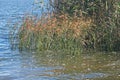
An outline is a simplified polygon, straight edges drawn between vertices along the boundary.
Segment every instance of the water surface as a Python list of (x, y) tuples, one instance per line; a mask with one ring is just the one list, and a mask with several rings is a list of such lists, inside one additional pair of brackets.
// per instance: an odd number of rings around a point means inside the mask
[(65, 53), (47, 51), (43, 53), (27, 52), (24, 51), (20, 52), (18, 50), (12, 51), (14, 50), (11, 50), (10, 40), (9, 36), (11, 35), (10, 30), (13, 28), (11, 27), (17, 23), (20, 23), (23, 18), (24, 15), (29, 13), (34, 15), (39, 14), (39, 10), (38, 12), (35, 8), (34, 9), (35, 5), (33, 5), (34, 0), (0, 0), (0, 80), (120, 80), (120, 58), (119, 60), (120, 54), (119, 56), (120, 53), (114, 53), (116, 52), (110, 53), (101, 53), (99, 52), (95, 53), (91, 53), (91, 54), (88, 52), (84, 54), (78, 55), (69, 55)]

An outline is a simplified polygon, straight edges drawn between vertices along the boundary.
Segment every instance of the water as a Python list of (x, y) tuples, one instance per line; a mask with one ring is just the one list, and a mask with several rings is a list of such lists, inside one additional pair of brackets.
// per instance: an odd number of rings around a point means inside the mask
[(101, 53), (97, 52), (96, 54), (90, 54), (90, 53), (78, 55), (77, 56), (69, 55), (63, 53), (59, 53), (59, 52), (54, 53), (50, 51), (46, 51), (45, 53), (25, 52), (14, 51), (10, 49), (10, 42), (9, 44), (10, 39), (9, 39), (11, 27), (12, 26), (16, 23), (20, 23), (24, 15), (30, 13), (35, 15), (39, 13), (40, 12), (36, 10), (34, 5), (33, 4), (34, 1), (32, 0), (0, 0), (0, 80), (120, 80), (120, 61), (119, 57), (120, 57), (119, 53), (114, 53), (116, 52), (110, 53)]

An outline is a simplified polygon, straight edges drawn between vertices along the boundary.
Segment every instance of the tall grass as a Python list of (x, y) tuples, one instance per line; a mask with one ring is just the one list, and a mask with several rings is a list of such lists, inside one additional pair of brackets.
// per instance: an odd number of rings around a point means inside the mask
[(51, 0), (53, 1), (52, 4), (54, 9), (57, 14), (63, 13), (67, 13), (71, 16), (77, 15), (75, 16), (79, 17), (83, 16), (87, 18), (90, 17), (90, 18), (95, 21), (93, 23), (96, 25), (94, 26), (90, 29), (89, 28), (87, 32), (86, 30), (86, 33), (84, 37), (85, 42), (87, 46), (87, 47), (92, 48), (95, 50), (108, 51), (119, 51), (120, 49), (120, 35), (119, 37), (120, 30), (119, 32), (120, 26), (120, 1), (118, 0)]
[(92, 24), (92, 20), (90, 18), (86, 19), (84, 17), (82, 18), (75, 17), (70, 18), (68, 15), (64, 14), (61, 15), (56, 17), (54, 14), (50, 14), (46, 17), (45, 15), (43, 18), (43, 16), (38, 20), (34, 20), (34, 19), (29, 17), (25, 19), (21, 28), (20, 27), (19, 36), (19, 42), (20, 40), (19, 47), (21, 49), (32, 49), (40, 51), (50, 50), (61, 51), (67, 51), (73, 53), (80, 53), (82, 50), (82, 45), (84, 45), (82, 40), (81, 37), (84, 33), (84, 31), (88, 29)]
[[(23, 21), (23, 23), (20, 28), (18, 32), (19, 40), (18, 38), (19, 44), (19, 49), (22, 50), (27, 49), (31, 50), (44, 51), (48, 50), (57, 51), (63, 51), (73, 53), (79, 53), (83, 51), (84, 50), (89, 50), (110, 51), (120, 51), (120, 4), (119, 0), (81, 0), (83, 1), (79, 0), (49, 0), (50, 4), (49, 2), (48, 10), (50, 5), (50, 10), (54, 10), (52, 11), (48, 11), (47, 13), (43, 13), (39, 20), (37, 18), (33, 17), (26, 17)], [(41, 1), (40, 4), (43, 4)], [(52, 9), (51, 7), (52, 5)]]

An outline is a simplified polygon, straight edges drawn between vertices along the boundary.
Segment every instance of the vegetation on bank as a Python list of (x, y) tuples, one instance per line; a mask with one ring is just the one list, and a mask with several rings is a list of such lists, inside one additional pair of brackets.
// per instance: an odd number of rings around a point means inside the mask
[[(27, 49), (41, 51), (51, 50), (54, 51), (66, 51), (72, 53), (81, 53), (81, 51), (86, 50), (90, 50), (109, 51), (120, 51), (120, 4), (119, 0), (81, 0), (49, 0), (49, 6), (52, 6), (52, 8), (50, 12), (43, 14), (42, 15), (39, 19), (37, 19), (34, 17), (26, 17), (23, 22), (18, 32), (19, 36), (19, 49), (22, 50)], [(40, 5), (44, 3), (40, 1)]]

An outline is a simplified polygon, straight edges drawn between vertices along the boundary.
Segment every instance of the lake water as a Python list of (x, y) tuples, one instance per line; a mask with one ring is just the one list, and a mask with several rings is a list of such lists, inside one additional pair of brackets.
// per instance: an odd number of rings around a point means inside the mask
[(0, 0), (0, 80), (120, 80), (120, 53), (112, 52), (114, 53), (101, 53), (99, 52), (95, 54), (93, 53), (89, 53), (89, 52), (84, 54), (73, 56), (75, 55), (70, 55), (58, 52), (54, 53), (50, 51), (46, 51), (45, 53), (25, 52), (20, 52), (17, 50), (11, 50), (10, 40), (9, 35), (10, 37), (10, 30), (13, 28), (11, 27), (17, 23), (20, 23), (24, 15), (29, 13), (32, 14), (36, 15), (39, 14), (40, 11), (39, 11), (35, 9), (35, 5), (33, 5), (34, 1), (35, 0)]

